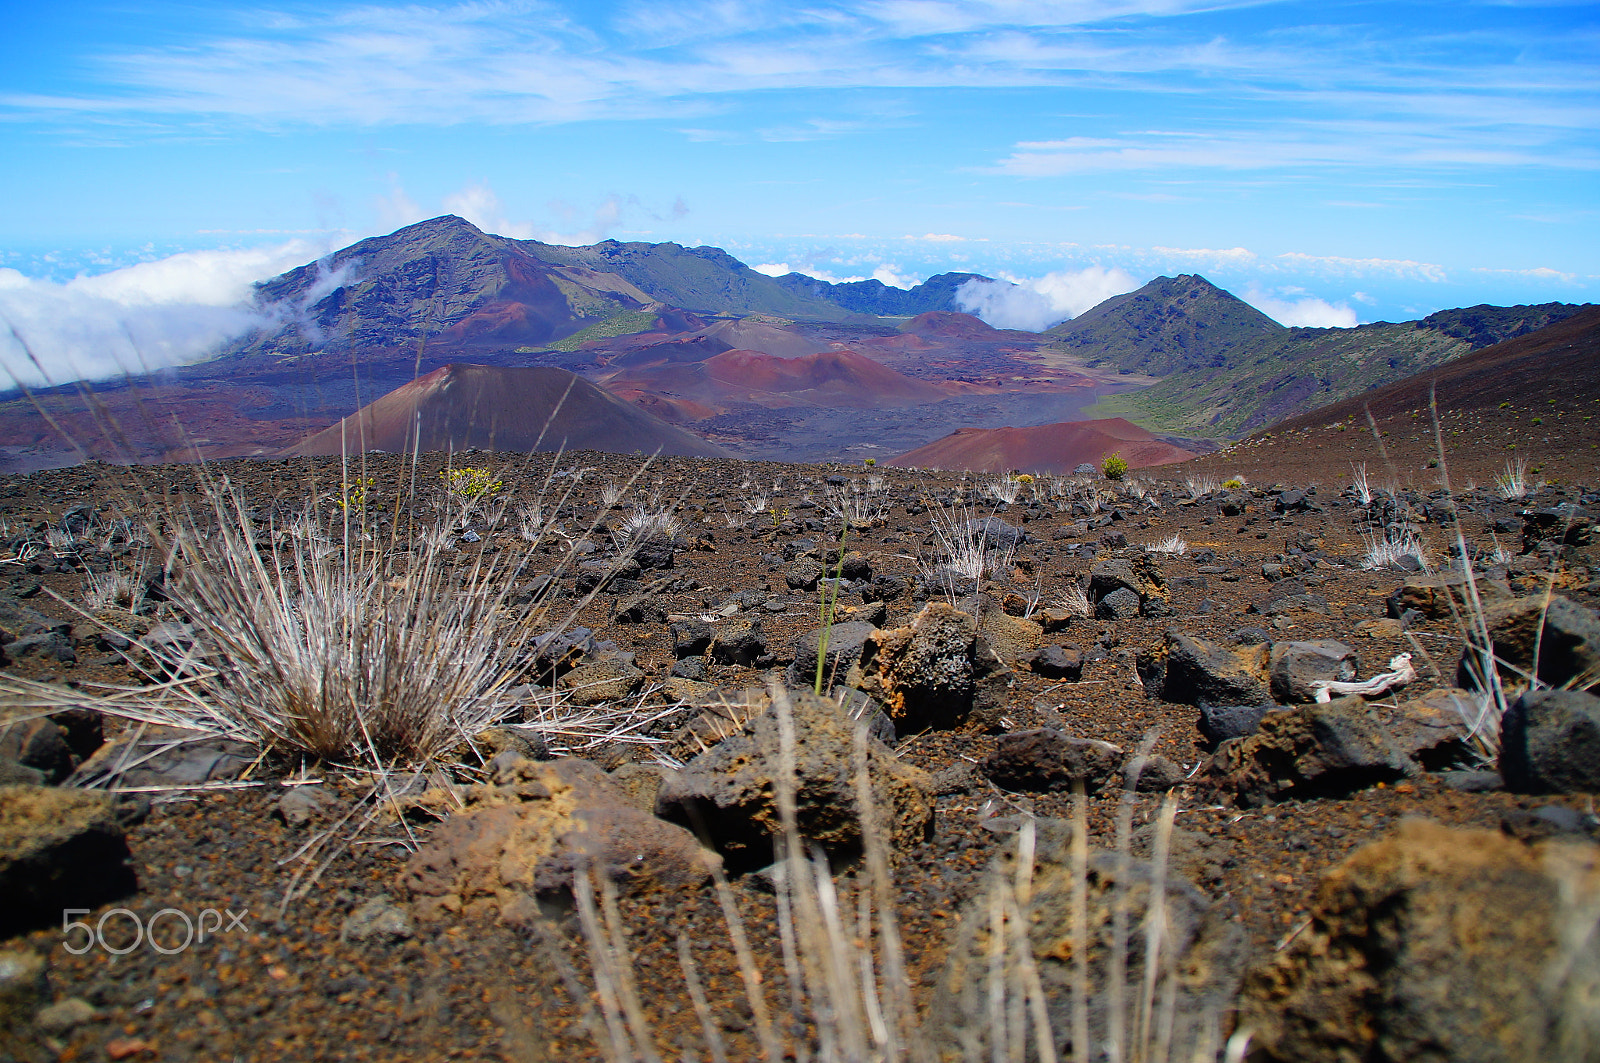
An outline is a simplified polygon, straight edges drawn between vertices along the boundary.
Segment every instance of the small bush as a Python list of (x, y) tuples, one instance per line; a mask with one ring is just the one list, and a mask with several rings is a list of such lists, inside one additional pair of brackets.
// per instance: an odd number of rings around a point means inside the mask
[(1118, 453), (1112, 453), (1104, 458), (1101, 465), (1101, 471), (1106, 478), (1113, 480), (1122, 480), (1126, 475), (1129, 469), (1128, 461)]

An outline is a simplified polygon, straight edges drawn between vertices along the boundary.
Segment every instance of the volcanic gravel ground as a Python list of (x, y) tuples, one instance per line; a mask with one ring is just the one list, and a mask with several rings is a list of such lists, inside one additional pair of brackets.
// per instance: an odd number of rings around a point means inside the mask
[[(296, 830), (275, 814), (282, 789), (265, 765), (263, 787), (225, 792), (163, 794), (127, 832), (140, 891), (85, 916), (92, 923), (119, 906), (148, 919), (161, 909), (246, 911), (245, 925), (168, 956), (145, 943), (118, 957), (96, 948), (75, 956), (59, 929), (38, 930), (15, 942), (47, 955), (54, 998), (80, 997), (98, 1009), (96, 1017), (37, 1046), (40, 1060), (583, 1059), (597, 1056), (585, 1019), (588, 991), (575, 1004), (563, 966), (587, 987), (587, 961), (575, 915), (554, 911), (544, 930), (483, 920), (418, 924), (414, 937), (392, 943), (340, 941), (344, 918), (364, 901), (395, 892), (400, 866), (426, 828), (379, 820), (360, 832), (293, 904), (281, 903), (294, 877), (310, 873), (326, 852), (297, 853), (332, 814)], [(1153, 730), (1156, 752), (1192, 770), (1207, 756), (1194, 707), (1164, 703), (1138, 681), (1138, 658), (1159, 650), (1167, 627), (1219, 639), (1242, 627), (1261, 626), (1275, 639), (1342, 638), (1360, 651), (1363, 677), (1414, 643), (1395, 635), (1369, 636), (1355, 625), (1378, 616), (1404, 572), (1364, 572), (1356, 563), (1364, 549), (1343, 455), (1319, 470), (1314, 512), (1275, 513), (1267, 484), (1254, 484), (1245, 513), (1225, 517), (1214, 498), (1188, 499), (1170, 469), (1159, 507), (1128, 496), (1087, 517), (1046, 504), (1011, 504), (998, 514), (1029, 533), (1016, 574), (998, 590), (1039, 591), (1046, 604), (1093, 563), (1067, 548), (1121, 532), (1134, 547), (1181, 534), (1190, 552), (1157, 559), (1174, 591), (1171, 618), (1077, 621), (1047, 639), (1091, 649), (1081, 682), (1051, 682), (1020, 668), (1005, 711), (1012, 730), (1048, 726), (1133, 749)], [(1458, 792), (1435, 775), (1351, 795), (1244, 810), (1230, 806), (1198, 772), (1180, 789), (1173, 867), (1234, 913), (1259, 960), (1302, 926), (1319, 874), (1408, 815), (1495, 829), (1516, 813), (1558, 803), (1593, 818), (1592, 799)], [(687, 541), (656, 603), (669, 612), (708, 612), (741, 590), (782, 597), (782, 612), (760, 610), (770, 649), (782, 659), (817, 620), (817, 595), (789, 591), (769, 556), (802, 537), (821, 542), (837, 523), (805, 496), (821, 497), (831, 475), (862, 479), (875, 470), (675, 459), (652, 463), (629, 496), (677, 499)], [(1070, 795), (1003, 793), (977, 774), (970, 790), (938, 797), (933, 838), (899, 854), (894, 867), (899, 919), (919, 997), (926, 1000), (940, 972), (946, 934), (1006, 839), (1007, 816), (1071, 816)], [(677, 936), (687, 935), (734, 1058), (755, 1058), (755, 1043), (721, 910), (711, 889), (622, 898), (642, 995), (665, 1057), (705, 1054), (677, 965)], [(126, 470), (96, 465), (0, 480), (0, 513), (16, 532), (81, 504), (127, 504), (141, 487), (172, 502), (197, 488), (192, 466)], [(962, 485), (960, 477), (885, 469), (890, 505), (883, 526), (851, 532), (847, 545), (870, 556), (876, 572), (913, 576), (930, 531), (922, 501)], [(223, 462), (213, 467), (260, 504), (329, 496), (341, 478), (338, 461)], [(47, 555), (5, 566), (11, 591), (50, 615), (71, 617), (41, 586), (81, 602), (82, 569), (126, 562), (112, 553), (71, 560)], [(608, 624), (618, 596), (602, 594), (579, 620), (636, 655), (640, 668), (662, 680), (674, 661), (665, 623)], [(1329, 612), (1248, 613), (1271, 592), (1260, 566), (1314, 539), (1303, 589), (1325, 596)], [(994, 736), (947, 732), (910, 736), (897, 747), (902, 759), (932, 772), (979, 761), (996, 746)], [(733, 885), (774, 1003), (783, 982), (772, 899), (749, 877)], [(12, 673), (70, 683), (130, 681), (115, 655), (90, 650), (93, 627), (79, 617), (80, 660), (75, 667), (29, 658), (11, 664)], [(595, 515), (599, 485), (632, 477), (640, 459), (568, 453), (558, 468), (590, 468), (573, 494), (579, 525)], [(530, 501), (550, 458), (524, 465), (495, 454), (456, 459), (495, 468), (509, 491)], [(1463, 497), (1462, 529), (1473, 543), (1488, 543), (1490, 522), (1522, 507), (1481, 493)], [(1418, 621), (1408, 633), (1448, 672), (1460, 654), (1460, 634), (1448, 621)], [(1560, 571), (1561, 592), (1593, 608), (1597, 601), (1593, 556), (1579, 556)], [(361, 474), (375, 478), (375, 509), (412, 477), (399, 458), (373, 457)], [(1115, 848), (1119, 794), (1089, 798), (1092, 844)], [(706, 678), (729, 691), (762, 686), (764, 672), (714, 665)], [(1131, 797), (1137, 853), (1161, 795)], [(462, 551), (516, 551), (514, 521)], [(1544, 589), (1544, 579), (1525, 565), (1506, 574), (1523, 593)], [(772, 507), (736, 529), (745, 501), (770, 490)], [(347, 808), (366, 783), (326, 772)], [(1433, 557), (1444, 558), (1450, 532), (1421, 524)], [(888, 603), (890, 627), (921, 608), (906, 595)], [(413, 482), (433, 485), (442, 461), (425, 459)], [(594, 756), (607, 769), (635, 754), (610, 748)], [(1577, 500), (1579, 490), (1550, 488), (1533, 501)], [(1440, 684), (1424, 661), (1424, 677), (1406, 697)], [(106, 935), (115, 943), (125, 917), (111, 916)]]

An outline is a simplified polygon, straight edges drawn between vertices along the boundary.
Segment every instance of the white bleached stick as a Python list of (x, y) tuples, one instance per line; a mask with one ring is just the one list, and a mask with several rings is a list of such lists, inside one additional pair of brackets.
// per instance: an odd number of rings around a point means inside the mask
[(1411, 653), (1403, 653), (1392, 658), (1389, 664), (1389, 671), (1362, 682), (1314, 681), (1309, 684), (1318, 703), (1329, 702), (1333, 695), (1358, 694), (1367, 697), (1383, 694), (1392, 689), (1405, 686), (1417, 678), (1416, 670), (1411, 663), (1412, 657)]

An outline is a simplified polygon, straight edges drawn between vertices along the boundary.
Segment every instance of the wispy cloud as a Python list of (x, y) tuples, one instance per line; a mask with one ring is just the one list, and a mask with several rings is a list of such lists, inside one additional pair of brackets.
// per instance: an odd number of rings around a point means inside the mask
[[(1078, 88), (1227, 104), (1162, 131), (1026, 140), (991, 165), (1001, 173), (1037, 177), (1141, 170), (1444, 165), (1600, 168), (1591, 133), (1600, 123), (1593, 62), (1582, 41), (1529, 31), (1474, 32), (1406, 26), (1385, 33), (1330, 15), (1316, 24), (1228, 35), (1213, 20), (1228, 9), (1280, 6), (1255, 0), (828, 0), (799, 6), (772, 0), (726, 0), (692, 7), (662, 0), (614, 7), (515, 0), (466, 2), (245, 11), (174, 44), (127, 49), (94, 60), (99, 82), (68, 92), (17, 91), (0, 96), (0, 111), (12, 120), (55, 119), (75, 131), (98, 125), (103, 136), (145, 137), (169, 127), (360, 127), (392, 125), (539, 124), (710, 113), (744, 93), (786, 90)], [(873, 121), (824, 114), (782, 125), (760, 122), (747, 131), (774, 141), (814, 139), (871, 131)], [(691, 123), (683, 128), (692, 139), (734, 135)]]

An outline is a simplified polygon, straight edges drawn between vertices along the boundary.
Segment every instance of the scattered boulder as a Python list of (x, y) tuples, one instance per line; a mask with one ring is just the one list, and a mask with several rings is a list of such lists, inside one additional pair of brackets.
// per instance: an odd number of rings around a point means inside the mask
[(1138, 618), (1141, 605), (1140, 599), (1137, 593), (1125, 587), (1119, 587), (1099, 599), (1095, 606), (1095, 614), (1098, 619), (1115, 620)]
[(874, 697), (885, 707), (899, 734), (971, 724), (980, 727), (998, 727), (1005, 693), (1013, 681), (1010, 671), (983, 638), (975, 618), (943, 602), (929, 603), (907, 626), (875, 632), (865, 643), (862, 659), (845, 683)]
[(1051, 645), (1042, 647), (1026, 659), (1026, 664), (1032, 672), (1045, 678), (1056, 680), (1078, 681), (1082, 678), (1083, 654), (1080, 648), (1074, 645)]
[[(1165, 577), (1150, 555), (1142, 553), (1130, 558), (1108, 558), (1097, 562), (1091, 569), (1088, 594), (1099, 616), (1101, 603), (1108, 597), (1123, 589), (1138, 598), (1137, 616), (1156, 617), (1171, 615), (1170, 598)], [(1125, 604), (1116, 608), (1125, 609), (1128, 599), (1125, 594), (1118, 600)]]
[(1441, 691), (1393, 709), (1355, 696), (1268, 712), (1253, 735), (1223, 741), (1208, 766), (1221, 788), (1233, 792), (1240, 804), (1247, 807), (1291, 799), (1341, 796), (1381, 783), (1392, 782), (1430, 770), (1438, 770), (1470, 760), (1469, 731), (1461, 711), (1472, 695)]
[(645, 675), (634, 663), (634, 654), (608, 650), (587, 658), (556, 681), (555, 687), (574, 706), (593, 706), (623, 701), (637, 693), (644, 686)]
[[(1557, 689), (1575, 682), (1586, 688), (1600, 681), (1600, 614), (1557, 594), (1546, 604), (1542, 595), (1518, 599), (1485, 609), (1484, 620), (1502, 683), (1508, 686), (1526, 685), (1527, 676), (1534, 674), (1537, 649), (1537, 679), (1546, 686)], [(1457, 684), (1470, 689), (1486, 689), (1485, 650), (1474, 624), (1458, 667)]]
[(1166, 636), (1167, 658), (1161, 698), (1169, 702), (1198, 705), (1209, 703), (1222, 704), (1259, 703), (1269, 701), (1267, 688), (1269, 649), (1267, 644), (1248, 645), (1230, 649), (1209, 640), (1170, 629)]
[(152, 725), (105, 744), (66, 780), (67, 785), (78, 787), (98, 786), (113, 781), (119, 786), (189, 786), (238, 778), (257, 758), (259, 750), (249, 743), (221, 738), (203, 732), (174, 727)]
[[(735, 870), (750, 870), (772, 862), (774, 841), (783, 829), (778, 793), (786, 771), (793, 771), (799, 834), (831, 853), (849, 858), (860, 852), (863, 843), (861, 813), (856, 801), (855, 732), (860, 725), (845, 705), (807, 690), (789, 691), (781, 701), (745, 722), (740, 732), (726, 738), (665, 779), (655, 801), (657, 815), (701, 833)], [(900, 847), (925, 837), (932, 824), (933, 807), (927, 774), (896, 759), (886, 745), (868, 738), (867, 767), (877, 815), (889, 841)], [(782, 713), (789, 713), (794, 745), (792, 765), (785, 765)]]
[(970, 520), (965, 523), (964, 530), (966, 537), (973, 542), (982, 542), (987, 550), (1013, 551), (1027, 539), (1026, 533), (996, 516), (991, 516), (986, 518)]
[(980, 621), (980, 633), (996, 656), (1009, 665), (1016, 665), (1036, 651), (1043, 639), (1043, 627), (1033, 620), (1008, 614), (1002, 609), (988, 608), (983, 611)]
[[(1413, 609), (1429, 620), (1471, 616), (1470, 591), (1465, 573), (1456, 572), (1437, 575), (1412, 575), (1386, 599), (1386, 613), (1389, 618), (1400, 619)], [(1476, 577), (1473, 582), (1480, 602), (1485, 606), (1503, 604), (1514, 597), (1504, 581)]]
[(0, 728), (0, 758), (36, 771), (46, 783), (55, 784), (67, 778), (79, 763), (68, 743), (66, 732), (50, 718), (37, 718), (12, 723)]
[(1232, 738), (1241, 738), (1253, 734), (1266, 714), (1279, 708), (1274, 702), (1260, 705), (1201, 705), (1198, 729), (1213, 746)]
[(570, 892), (576, 874), (598, 873), (625, 890), (695, 886), (707, 881), (715, 861), (684, 828), (661, 821), (635, 807), (595, 764), (576, 759), (537, 762), (512, 755), (502, 758), (490, 785), (460, 787), (450, 798), (465, 809), (448, 816), (407, 863), (399, 885), (419, 918), (453, 915), (495, 915), (512, 922), (533, 917), (540, 899)]
[(63, 908), (89, 908), (134, 891), (136, 878), (128, 863), (130, 854), (109, 794), (73, 789), (26, 786), (0, 786), (0, 895), (7, 899), (0, 907), (0, 937), (44, 926), (59, 926)]
[[(1110, 994), (1096, 989), (1112, 983), (1115, 959), (1130, 993), (1145, 980), (1148, 939), (1139, 929), (1154, 917), (1163, 921), (1156, 999), (1171, 991), (1174, 1014), (1179, 1018), (1174, 1043), (1191, 1044), (1199, 1040), (1203, 1030), (1186, 1022), (1207, 1023), (1231, 1008), (1247, 961), (1246, 941), (1227, 908), (1213, 903), (1171, 868), (1158, 868), (1149, 861), (1089, 846), (1081, 879), (1074, 871), (1070, 821), (1043, 818), (1032, 821), (1035, 849), (1029, 890), (1018, 897), (1017, 845), (1006, 845), (985, 892), (969, 902), (954, 928), (931, 1014), (937, 1052), (944, 1058), (990, 1059), (996, 1028), (990, 1007), (991, 973), (999, 963), (1006, 985), (1026, 984), (1014, 937), (1001, 944), (991, 942), (991, 913), (1016, 904), (1045, 1001), (1057, 1058), (1104, 1059), (1112, 1016)], [(1073, 1045), (1075, 992), (1079, 958), (1087, 956), (1088, 1046)], [(1089, 940), (1080, 948), (1077, 929), (1080, 917)], [(1030, 1032), (1027, 1057), (1033, 1058)]]
[(1326, 875), (1318, 888), (1309, 925), (1289, 946), (1249, 973), (1241, 996), (1239, 1026), (1253, 1030), (1249, 1059), (1267, 1063), (1381, 1059), (1398, 1063), (1497, 1063), (1594, 1059), (1597, 1048), (1593, 1002), (1600, 993), (1600, 969), (1591, 935), (1593, 917), (1577, 909), (1600, 892), (1600, 847), (1584, 842), (1554, 841), (1531, 846), (1493, 831), (1453, 829), (1423, 820), (1406, 820), (1391, 836), (1363, 847)]
[(731, 618), (718, 624), (715, 630), (715, 637), (707, 651), (707, 656), (714, 662), (726, 665), (749, 666), (755, 664), (767, 654), (767, 646), (760, 619)]
[(1356, 650), (1336, 640), (1321, 639), (1278, 643), (1272, 646), (1269, 665), (1271, 694), (1276, 701), (1302, 703), (1314, 701), (1316, 692), (1311, 684), (1318, 681), (1350, 682), (1359, 674), (1360, 665)]
[(1076, 783), (1082, 782), (1086, 793), (1094, 793), (1116, 776), (1124, 760), (1123, 751), (1109, 743), (1071, 737), (1056, 729), (1046, 728), (1012, 733), (1001, 736), (994, 752), (982, 761), (982, 771), (992, 781), (1006, 790), (1053, 792), (1071, 791)]
[[(833, 624), (827, 631), (827, 642), (823, 664), (823, 687), (828, 689), (845, 678), (860, 659), (868, 640), (880, 630), (871, 623), (854, 621)], [(819, 647), (825, 630), (820, 628), (799, 637), (794, 648), (794, 659), (786, 674), (786, 681), (791, 688), (799, 688), (814, 685), (816, 679)]]
[(786, 585), (791, 589), (809, 592), (816, 590), (818, 583), (827, 573), (820, 561), (808, 556), (797, 558), (786, 567), (784, 577)]
[(704, 655), (710, 647), (714, 637), (714, 633), (711, 624), (702, 620), (690, 618), (682, 618), (672, 622), (668, 628), (672, 639), (674, 655), (681, 660), (688, 657), (696, 657)]
[(1500, 771), (1508, 789), (1521, 793), (1600, 793), (1600, 698), (1586, 692), (1567, 690), (1525, 691), (1505, 712), (1501, 725)]

